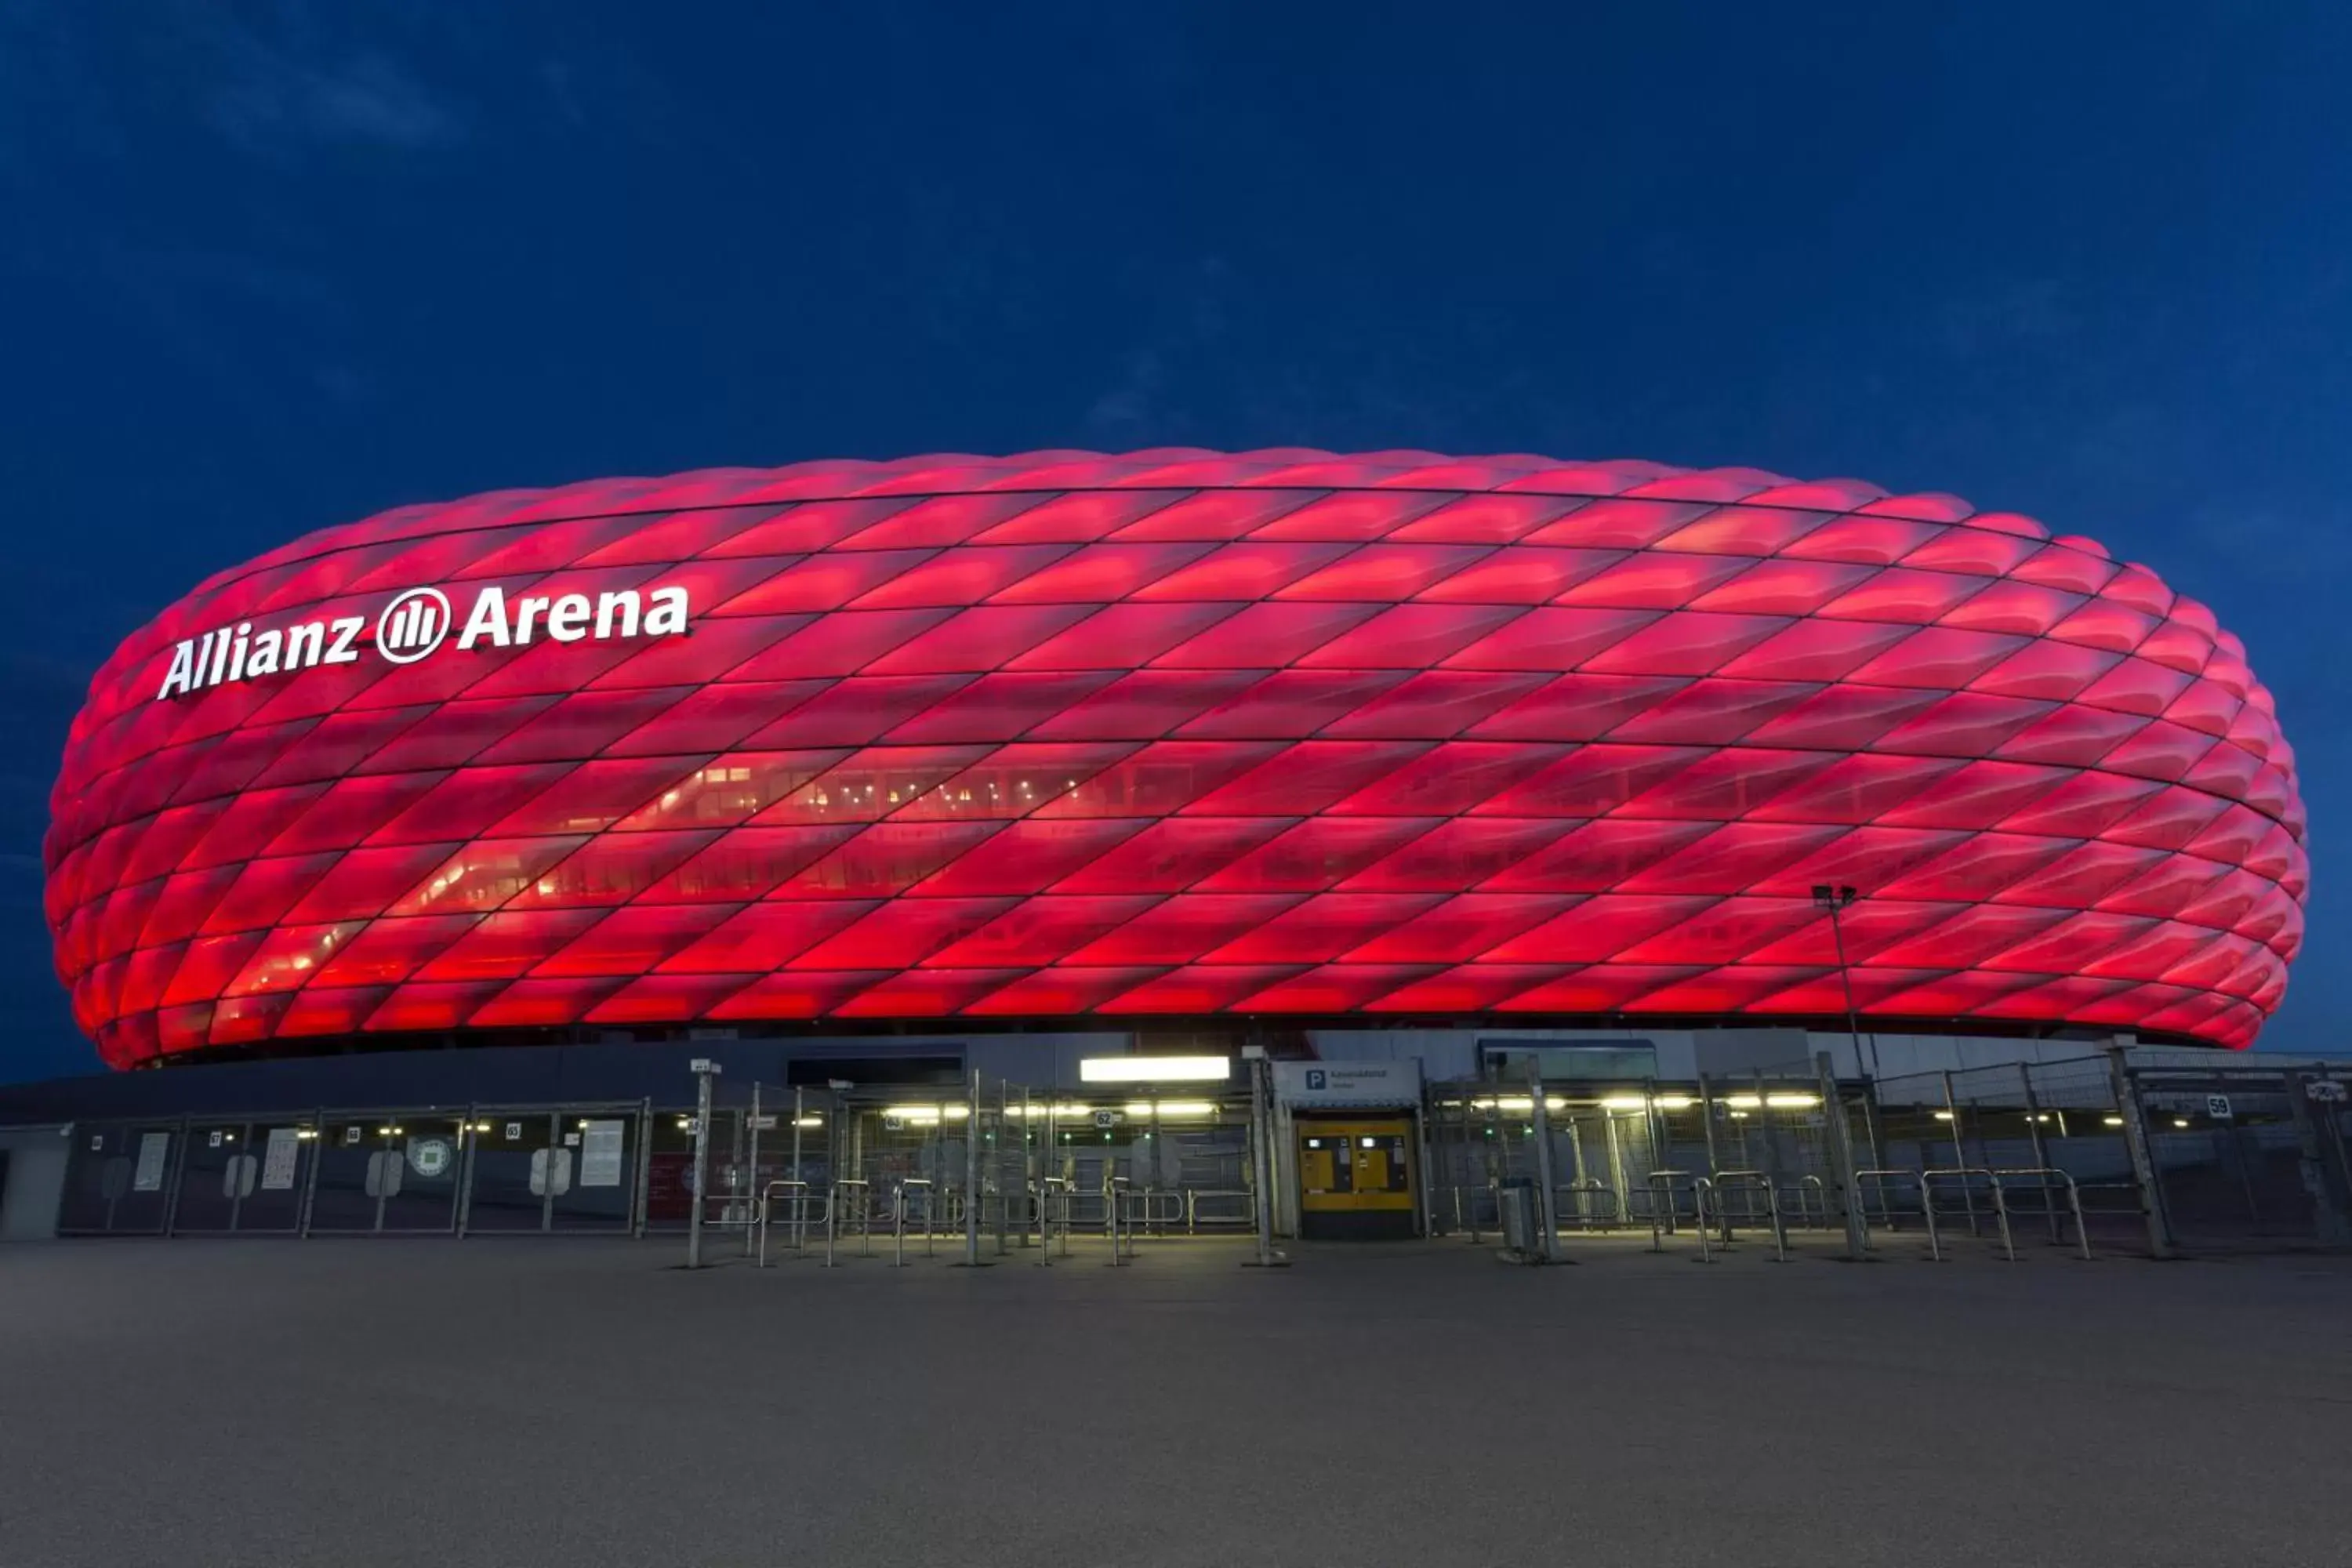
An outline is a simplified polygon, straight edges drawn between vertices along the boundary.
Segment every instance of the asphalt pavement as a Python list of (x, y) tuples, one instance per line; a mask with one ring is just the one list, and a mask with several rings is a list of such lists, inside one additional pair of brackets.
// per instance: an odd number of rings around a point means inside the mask
[(1289, 1269), (1246, 1269), (1234, 1243), (1147, 1243), (1127, 1268), (1086, 1237), (1049, 1269), (1024, 1255), (975, 1271), (933, 1260), (683, 1270), (681, 1242), (657, 1240), (80, 1241), (0, 1248), (0, 1566), (243, 1565), (969, 1564), (2331, 1564), (2352, 1561), (2345, 1477), (2352, 1434), (2352, 1262), (2336, 1258), (2079, 1261), (2040, 1248), (2012, 1267), (1973, 1247), (1941, 1267), (1906, 1254), (1855, 1266), (1811, 1250), (1781, 1266), (1750, 1245), (1711, 1267), (1624, 1242), (1579, 1247), (1579, 1266), (1530, 1270), (1462, 1242), (1302, 1248)]

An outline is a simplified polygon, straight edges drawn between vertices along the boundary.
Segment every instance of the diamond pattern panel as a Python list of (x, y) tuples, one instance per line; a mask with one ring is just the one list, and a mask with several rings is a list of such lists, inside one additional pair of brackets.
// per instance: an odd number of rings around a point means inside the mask
[[(2277, 1004), (2303, 932), (2304, 812), (2272, 699), (2208, 610), (2093, 542), (1946, 497), (1635, 462), (1178, 450), (800, 464), (504, 492), (330, 528), (215, 576), (129, 639), (96, 676), (61, 763), (44, 855), (57, 967), (106, 1061), (366, 1033), (721, 1021), (1186, 1015), (1821, 1016), (1844, 1005), (1819, 882), (1860, 889), (1843, 931), (1856, 1004), (1880, 1023), (2090, 1024), (2245, 1047)], [(158, 697), (183, 638), (349, 616), (371, 628), (405, 590), (441, 587), (459, 605), (489, 585), (557, 626), (602, 594), (686, 591), (689, 633), (442, 647), (407, 663), (363, 631), (351, 658)]]

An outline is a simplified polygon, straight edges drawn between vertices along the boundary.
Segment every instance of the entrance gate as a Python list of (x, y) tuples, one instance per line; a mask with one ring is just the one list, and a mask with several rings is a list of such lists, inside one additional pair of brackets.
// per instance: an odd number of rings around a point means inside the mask
[(2352, 1245), (2352, 1066), (2261, 1068), (2233, 1064), (2224, 1067), (2139, 1067), (2127, 1074), (2144, 1125), (2164, 1221), (2173, 1241), (2187, 1249), (2282, 1242), (2338, 1247)]

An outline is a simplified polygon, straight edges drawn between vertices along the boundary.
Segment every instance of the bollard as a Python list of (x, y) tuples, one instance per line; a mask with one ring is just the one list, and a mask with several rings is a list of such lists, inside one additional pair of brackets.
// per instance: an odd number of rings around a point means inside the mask
[(1542, 1263), (1559, 1262), (1554, 1162), (1545, 1089), (1541, 1074), (1540, 1057), (1530, 1055), (1528, 1068), (1531, 1137), (1534, 1142), (1537, 1191), (1532, 1218), (1538, 1228), (1538, 1258)]
[(708, 1167), (708, 1140), (712, 1100), (712, 1080), (721, 1070), (719, 1065), (709, 1058), (695, 1058), (690, 1065), (697, 1080), (697, 1112), (693, 1141), (691, 1195), (688, 1243), (688, 1268), (699, 1268), (702, 1265), (703, 1233)]
[(981, 1075), (976, 1069), (971, 1076), (964, 1133), (966, 1151), (964, 1190), (964, 1262), (967, 1267), (978, 1267), (981, 1259), (981, 1173), (980, 1142), (983, 1128)]

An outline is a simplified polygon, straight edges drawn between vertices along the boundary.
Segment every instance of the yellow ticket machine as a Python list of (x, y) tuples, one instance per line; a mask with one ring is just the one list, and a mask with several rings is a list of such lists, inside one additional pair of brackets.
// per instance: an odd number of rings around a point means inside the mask
[(1300, 1120), (1296, 1123), (1301, 1237), (1307, 1239), (1411, 1238), (1415, 1233), (1417, 1173), (1412, 1121), (1395, 1119)]

